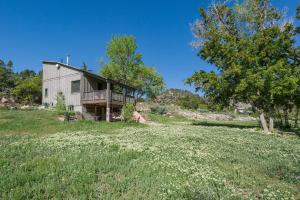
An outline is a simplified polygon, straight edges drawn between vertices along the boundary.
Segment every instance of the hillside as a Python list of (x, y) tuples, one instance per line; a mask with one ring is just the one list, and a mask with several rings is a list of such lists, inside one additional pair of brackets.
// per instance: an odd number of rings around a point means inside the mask
[(182, 99), (187, 97), (191, 98), (195, 98), (204, 103), (204, 99), (198, 95), (191, 92), (187, 90), (185, 90), (172, 88), (167, 90), (157, 97), (155, 101), (158, 103), (165, 104), (178, 104), (181, 98)]

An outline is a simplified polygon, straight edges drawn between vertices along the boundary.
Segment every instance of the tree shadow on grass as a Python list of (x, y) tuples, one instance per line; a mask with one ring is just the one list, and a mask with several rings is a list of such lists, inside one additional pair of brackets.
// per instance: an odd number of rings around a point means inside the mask
[(296, 135), (300, 137), (300, 128), (296, 129), (298, 128), (278, 128), (279, 135), (280, 134), (285, 135), (289, 134), (287, 135)]
[[(254, 121), (250, 122), (246, 122), (228, 121), (195, 121), (191, 123), (193, 124), (191, 125), (199, 126), (203, 126), (220, 127), (237, 128), (244, 129), (255, 128), (259, 129), (261, 128), (259, 124), (259, 122)], [(282, 135), (287, 134), (292, 135), (296, 135), (300, 137), (300, 129), (290, 129), (277, 128), (277, 132)]]
[(192, 125), (199, 126), (211, 126), (234, 128), (246, 129), (253, 128), (258, 128), (260, 127), (258, 123), (254, 122), (249, 123), (241, 122), (237, 122), (231, 121), (233, 122), (228, 121), (224, 122), (210, 121), (196, 121), (192, 122)]

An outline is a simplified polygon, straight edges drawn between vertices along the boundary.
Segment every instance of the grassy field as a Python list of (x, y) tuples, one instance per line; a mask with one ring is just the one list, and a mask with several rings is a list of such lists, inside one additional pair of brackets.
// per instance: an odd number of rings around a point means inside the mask
[(291, 135), (264, 135), (251, 123), (225, 123), (221, 125), (215, 122), (194, 122), (178, 117), (172, 119), (154, 115), (149, 116), (157, 122), (150, 125), (80, 121), (71, 123), (60, 122), (54, 113), (43, 111), (9, 111), (1, 110), (0, 118), (0, 199), (26, 199), (30, 198), (41, 199), (91, 199), (95, 198), (102, 199), (300, 199), (300, 137)]

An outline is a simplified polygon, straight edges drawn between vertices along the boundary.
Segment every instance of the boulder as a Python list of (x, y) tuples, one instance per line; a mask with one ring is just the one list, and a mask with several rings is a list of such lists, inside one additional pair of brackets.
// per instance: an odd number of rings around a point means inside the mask
[(3, 103), (9, 103), (9, 100), (7, 98), (3, 97), (1, 99), (1, 103), (5, 104)]
[(139, 112), (135, 111), (134, 111), (133, 115), (133, 119), (138, 122), (141, 123), (145, 124), (147, 121), (146, 120)]
[(25, 109), (29, 109), (31, 107), (28, 105), (24, 105), (20, 107), (20, 109), (25, 110)]

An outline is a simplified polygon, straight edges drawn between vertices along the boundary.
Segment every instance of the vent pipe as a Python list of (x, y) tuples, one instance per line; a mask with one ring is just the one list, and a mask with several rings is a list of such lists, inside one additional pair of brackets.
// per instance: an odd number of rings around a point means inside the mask
[(67, 55), (67, 65), (69, 65), (70, 57), (70, 55)]

